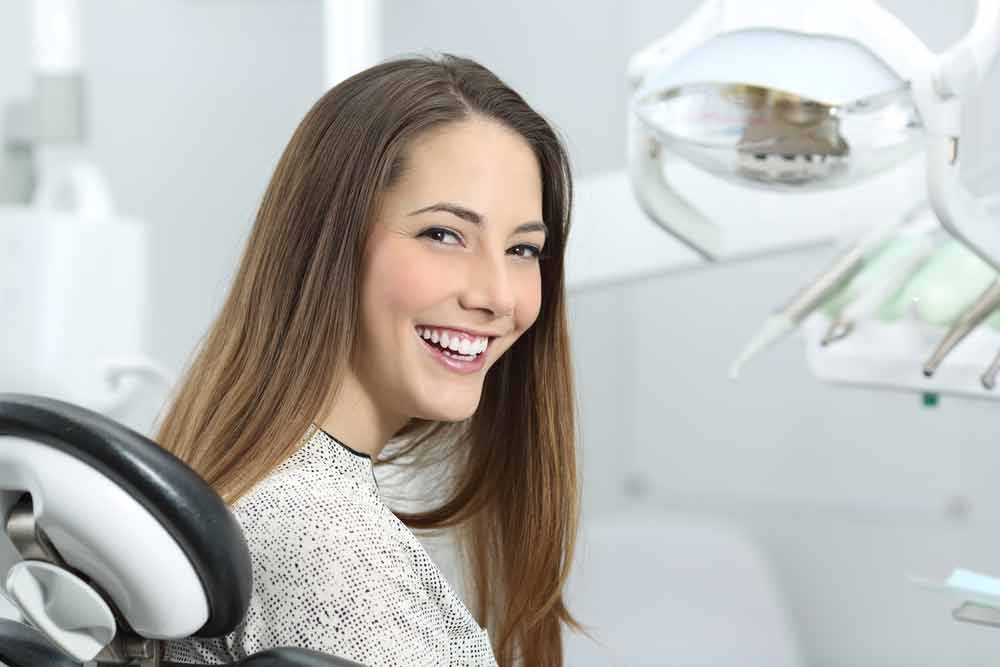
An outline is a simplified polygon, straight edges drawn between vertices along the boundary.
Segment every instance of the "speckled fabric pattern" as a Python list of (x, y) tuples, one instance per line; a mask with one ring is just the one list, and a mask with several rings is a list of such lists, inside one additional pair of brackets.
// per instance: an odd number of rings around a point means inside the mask
[(496, 666), (486, 631), (479, 626), (412, 532), (395, 517), (381, 499), (370, 458), (347, 447), (313, 424), (297, 452), (233, 506), (233, 512), (243, 528), (252, 558), (253, 588), (248, 615), (232, 634), (216, 639), (189, 639), (164, 642), (165, 660), (184, 663), (226, 664), (271, 647), (294, 646), (316, 650), (359, 662), (369, 667)]

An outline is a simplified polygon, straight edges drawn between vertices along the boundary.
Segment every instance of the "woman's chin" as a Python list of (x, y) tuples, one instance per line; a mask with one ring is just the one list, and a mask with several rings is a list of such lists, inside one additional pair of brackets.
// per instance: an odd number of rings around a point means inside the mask
[(475, 412), (478, 406), (479, 401), (477, 396), (475, 401), (464, 401), (458, 404), (454, 402), (447, 404), (442, 404), (439, 402), (429, 404), (425, 402), (421, 407), (423, 408), (419, 417), (425, 419), (433, 421), (450, 422), (457, 422), (465, 420), (472, 416)]

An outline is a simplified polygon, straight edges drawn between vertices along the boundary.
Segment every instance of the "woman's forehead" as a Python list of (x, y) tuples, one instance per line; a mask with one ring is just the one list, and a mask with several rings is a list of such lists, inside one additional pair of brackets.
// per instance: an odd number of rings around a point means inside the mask
[(498, 123), (480, 120), (466, 120), (445, 125), (417, 138), (406, 151), (405, 165), (399, 180), (388, 194), (405, 201), (405, 205), (429, 205), (439, 201), (456, 201), (474, 209), (478, 207), (502, 210), (514, 207), (520, 215), (540, 217), (542, 187), (540, 169), (532, 148), (519, 134)]

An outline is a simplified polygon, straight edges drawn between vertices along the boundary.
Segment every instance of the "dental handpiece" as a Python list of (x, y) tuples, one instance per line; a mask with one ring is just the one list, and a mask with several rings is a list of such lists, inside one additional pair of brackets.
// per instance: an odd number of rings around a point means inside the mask
[(925, 235), (914, 242), (914, 247), (896, 260), (891, 267), (887, 269), (888, 275), (882, 280), (860, 295), (843, 309), (831, 323), (820, 343), (825, 346), (843, 338), (850, 334), (857, 322), (873, 316), (881, 306), (903, 287), (906, 283), (929, 259), (936, 249), (935, 236)]
[(991, 284), (963, 314), (947, 333), (925, 365), (923, 371), (925, 377), (931, 377), (944, 359), (968, 334), (1000, 306), (1000, 279)]
[(783, 307), (766, 320), (763, 327), (750, 341), (730, 367), (730, 377), (737, 380), (741, 368), (754, 356), (792, 331), (809, 315), (853, 278), (861, 269), (869, 258), (889, 240), (896, 230), (908, 218), (904, 216), (888, 224), (874, 229), (834, 259), (829, 267), (803, 288)]
[(1000, 373), (1000, 352), (998, 352), (996, 356), (981, 378), (982, 385), (989, 390), (995, 389), (997, 374)]
[(778, 311), (794, 323), (798, 324), (817, 308), (836, 291), (857, 274), (863, 266), (867, 249), (860, 244), (855, 244), (834, 260), (827, 270), (821, 273), (814, 281), (807, 285), (791, 298), (788, 303)]

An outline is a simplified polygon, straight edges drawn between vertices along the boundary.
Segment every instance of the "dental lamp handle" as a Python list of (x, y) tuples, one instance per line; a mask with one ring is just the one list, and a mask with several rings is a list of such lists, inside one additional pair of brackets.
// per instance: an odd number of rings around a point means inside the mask
[(633, 114), (629, 114), (628, 139), (628, 166), (634, 195), (640, 207), (646, 215), (663, 229), (707, 261), (717, 261), (722, 251), (722, 230), (675, 190), (664, 176), (663, 162), (674, 158)]

